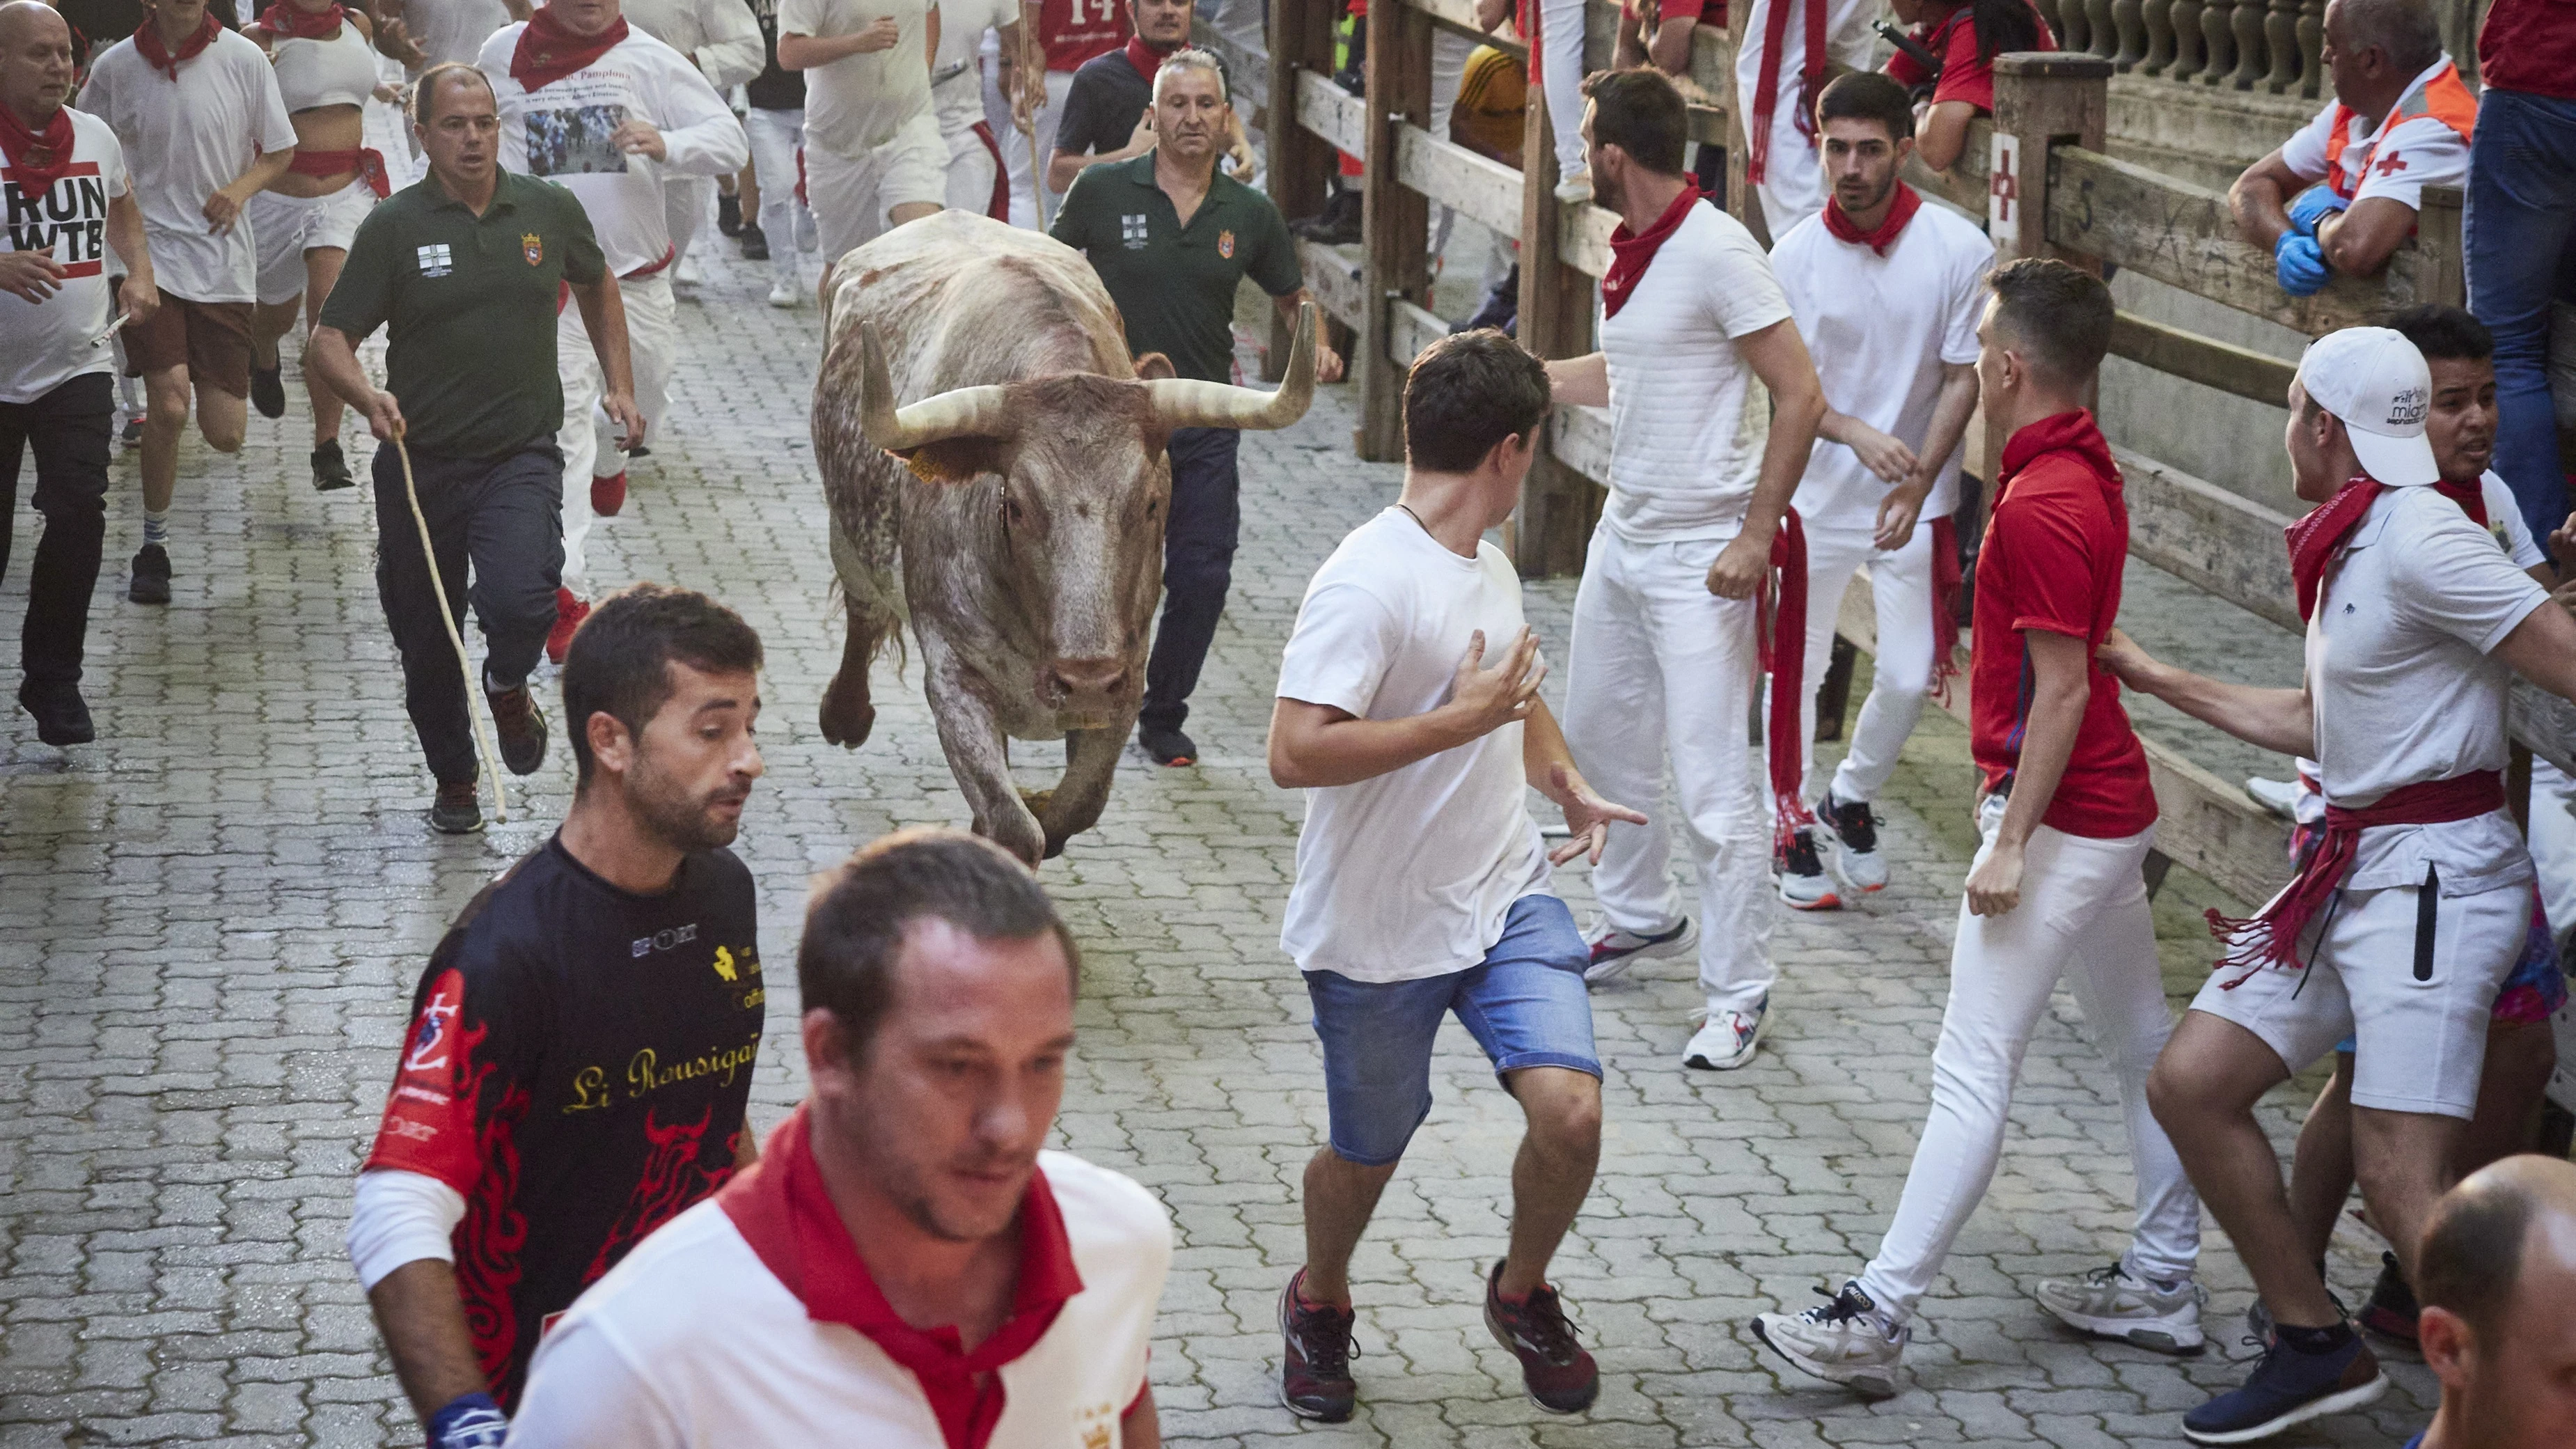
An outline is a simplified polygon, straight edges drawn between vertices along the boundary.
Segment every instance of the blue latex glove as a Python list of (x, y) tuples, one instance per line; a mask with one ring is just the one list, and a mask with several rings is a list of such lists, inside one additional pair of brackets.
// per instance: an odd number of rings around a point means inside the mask
[(2320, 184), (2309, 188), (2293, 199), (2286, 211), (2292, 230), (2303, 236), (2314, 236), (2318, 228), (2327, 217), (2345, 210), (2349, 203), (2328, 186)]
[(476, 1392), (458, 1397), (435, 1413), (426, 1427), (428, 1449), (500, 1449), (508, 1430), (508, 1422), (489, 1393)]
[(2324, 287), (2332, 274), (2317, 241), (2311, 236), (2285, 232), (2275, 245), (2276, 273), (2280, 287), (2289, 295), (2302, 297), (2314, 294)]

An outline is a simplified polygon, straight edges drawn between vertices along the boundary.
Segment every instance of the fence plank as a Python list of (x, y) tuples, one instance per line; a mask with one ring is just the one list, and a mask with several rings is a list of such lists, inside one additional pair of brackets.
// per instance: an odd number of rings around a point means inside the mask
[(2123, 310), (2116, 313), (2110, 343), (2110, 353), (2179, 377), (2255, 401), (2286, 407), (2286, 389), (2296, 373), (2296, 364), (2265, 354), (2163, 324)]
[(1595, 204), (1565, 206), (1559, 209), (1558, 253), (1564, 265), (1596, 280), (1605, 275), (1611, 260), (1610, 239), (1620, 220), (1616, 214)]
[(1523, 205), (1521, 172), (1460, 146), (1437, 138), (1421, 127), (1404, 125), (1396, 133), (1397, 179), (1405, 186), (1484, 225), (1503, 238), (1518, 240)]
[(1401, 418), (1405, 367), (1390, 361), (1389, 301), (1400, 298), (1420, 304), (1431, 301), (1427, 251), (1428, 207), (1424, 195), (1400, 183), (1397, 156), (1399, 131), (1428, 122), (1431, 102), (1432, 24), (1423, 12), (1388, 3), (1373, 8), (1367, 17), (1364, 206), (1363, 334), (1353, 347), (1354, 374), (1362, 405), (1361, 456), (1372, 461), (1401, 461), (1404, 455)]
[(2569, 775), (2576, 776), (2576, 705), (2517, 677), (2513, 683), (2508, 709), (2509, 725), (2513, 738)]
[(1326, 314), (1355, 332), (1364, 326), (1365, 312), (1361, 265), (1335, 248), (1300, 239), (1296, 243), (1305, 282)]
[(2295, 632), (2302, 630), (2282, 530), (2291, 520), (2273, 510), (2139, 454), (2115, 446), (2113, 455), (2123, 474), (2130, 522), (2130, 551), (2138, 557), (2227, 602)]
[[(1313, 216), (1324, 208), (1334, 164), (1332, 146), (1304, 126), (1287, 122), (1296, 109), (1302, 75), (1332, 70), (1332, 14), (1317, 0), (1284, 0), (1269, 13), (1267, 42), (1270, 47), (1267, 94), (1280, 99), (1281, 123), (1263, 127), (1267, 186), (1273, 201), (1287, 218)], [(1289, 327), (1274, 314), (1265, 366), (1266, 380), (1276, 382), (1292, 347)]]
[(1552, 410), (1551, 450), (1557, 460), (1592, 481), (1601, 482), (1608, 477), (1612, 445), (1612, 432), (1607, 408), (1559, 406)]
[(1364, 154), (1367, 107), (1363, 98), (1350, 95), (1325, 75), (1307, 69), (1297, 74), (1297, 123), (1338, 150), (1357, 156)]
[(1449, 323), (1418, 305), (1399, 298), (1389, 303), (1388, 359), (1400, 369), (1409, 369), (1422, 350), (1449, 332)]

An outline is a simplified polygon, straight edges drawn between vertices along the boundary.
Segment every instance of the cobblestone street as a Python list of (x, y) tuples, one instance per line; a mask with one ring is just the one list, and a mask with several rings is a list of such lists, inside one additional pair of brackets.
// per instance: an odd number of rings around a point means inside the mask
[[(1752, 1067), (1722, 1076), (1679, 1066), (1698, 996), (1688, 961), (1653, 962), (1593, 998), (1608, 1080), (1601, 1178), (1554, 1271), (1606, 1377), (1597, 1407), (1564, 1420), (1536, 1409), (1480, 1319), (1481, 1270), (1501, 1253), (1517, 1112), (1455, 1023), (1443, 1033), (1434, 1107), (1358, 1261), (1361, 1414), (1344, 1427), (1300, 1426), (1277, 1403), (1276, 1295), (1302, 1252), (1295, 1184), (1323, 1131), (1323, 1083), (1303, 986), (1276, 943), (1302, 804), (1268, 782), (1262, 748), (1278, 656), (1307, 577), (1345, 531), (1393, 498), (1398, 469), (1353, 460), (1350, 389), (1333, 387), (1295, 429), (1244, 439), (1244, 533), (1232, 598), (1191, 722), (1206, 762), (1161, 772), (1130, 751), (1103, 823), (1043, 870), (1089, 962), (1062, 1145), (1142, 1179), (1169, 1204), (1180, 1238), (1152, 1368), (1167, 1437), (1194, 1445), (2179, 1444), (2181, 1410), (2243, 1375), (2246, 1274), (2212, 1227), (2205, 1264), (2211, 1349), (2195, 1360), (2079, 1340), (2043, 1317), (2022, 1285), (2108, 1262), (2125, 1239), (2130, 1185), (2119, 1108), (2064, 994), (2030, 1050), (2001, 1175), (1917, 1319), (1907, 1392), (1872, 1404), (1804, 1379), (1758, 1348), (1745, 1321), (1859, 1268), (1891, 1213), (1924, 1112), (1957, 892), (1971, 842), (1964, 733), (1932, 711), (1883, 807), (1896, 882), (1857, 910), (1780, 921), (1779, 1024)], [(482, 881), (543, 840), (565, 809), (573, 768), (562, 742), (484, 836), (438, 837), (373, 582), (369, 495), (309, 491), (302, 391), (231, 459), (189, 443), (174, 526), (175, 602), (165, 611), (124, 601), (124, 563), (140, 539), (135, 453), (121, 454), (86, 684), (101, 742), (65, 752), (41, 745), (23, 713), (0, 728), (0, 1446), (418, 1444), (342, 1247), (352, 1178), (381, 1108), (413, 983), (436, 936)], [(841, 649), (819, 489), (806, 436), (817, 314), (761, 306), (764, 280), (712, 235), (701, 301), (685, 304), (675, 422), (637, 471), (627, 513), (592, 534), (594, 581), (665, 580), (708, 590), (744, 612), (768, 644), (766, 763), (737, 847), (761, 883), (765, 958), (792, 962), (807, 877), (892, 826), (965, 821), (917, 684), (879, 674), (877, 736), (855, 755), (822, 743), (815, 710)], [(2367, 1414), (2328, 1419), (2282, 1444), (2397, 1445), (2424, 1422), (2434, 1391), (2421, 1364), (2381, 1348), (2399, 1387)], [(753, 1117), (765, 1132), (802, 1093), (792, 973), (778, 970)], [(2176, 872), (2158, 904), (2176, 1005), (2206, 967), (2205, 886)], [(2268, 625), (2222, 634), (2242, 667), (2295, 669), (2294, 642)], [(2156, 611), (2182, 591), (2139, 578), (2131, 627), (2153, 646), (2196, 631)], [(2379, 1245), (2349, 1224), (2330, 1272), (2348, 1301), (2367, 1291)], [(1532, 585), (1531, 614), (1561, 661), (1573, 581)], [(0, 616), (14, 642), (36, 521), (26, 514)], [(2269, 1122), (2286, 1148), (2298, 1102), (2285, 1088)], [(1053, 747), (1027, 751), (1027, 783), (1050, 782)], [(1589, 886), (1577, 868), (1559, 878), (1582, 916)]]

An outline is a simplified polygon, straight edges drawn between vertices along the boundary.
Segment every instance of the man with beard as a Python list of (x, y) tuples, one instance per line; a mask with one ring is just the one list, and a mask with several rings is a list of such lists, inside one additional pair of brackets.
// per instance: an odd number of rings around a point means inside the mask
[(844, 1444), (886, 1449), (1097, 1445), (1152, 1449), (1161, 1442), (1146, 1362), (1156, 1307), (1174, 1248), (1168, 1216), (1136, 1182), (1044, 1146), (1062, 1098), (1080, 968), (1076, 946), (1034, 876), (996, 845), (958, 832), (917, 829), (878, 840), (820, 882), (807, 913), (797, 966), (810, 1094), (771, 1136), (758, 1166), (662, 1230), (574, 1305), (545, 1339), (518, 1414), (516, 1441), (564, 1449), (665, 1449)]
[(651, 1231), (712, 1193), (756, 1157), (744, 1114), (766, 1014), (752, 878), (729, 849), (763, 759), (754, 741), (762, 644), (739, 616), (697, 592), (642, 584), (604, 600), (576, 636), (561, 679), (580, 785), (560, 831), (479, 893), (445, 935), (422, 976), (382, 1125), (358, 1181), (348, 1246), (401, 1383), (436, 1449), (496, 1446), (547, 1325)]

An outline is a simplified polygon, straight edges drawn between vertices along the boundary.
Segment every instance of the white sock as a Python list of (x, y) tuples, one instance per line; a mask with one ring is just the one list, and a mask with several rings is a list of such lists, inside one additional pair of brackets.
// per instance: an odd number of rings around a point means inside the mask
[(157, 511), (146, 508), (143, 513), (144, 527), (144, 541), (146, 545), (166, 545), (169, 537), (168, 528), (169, 513), (167, 509)]

